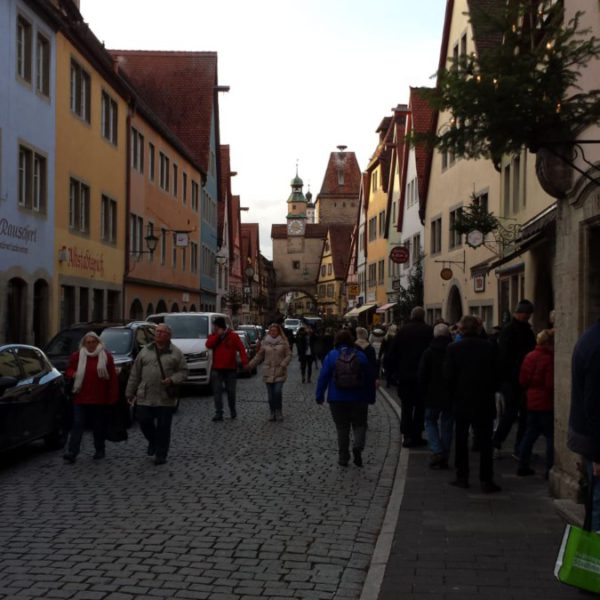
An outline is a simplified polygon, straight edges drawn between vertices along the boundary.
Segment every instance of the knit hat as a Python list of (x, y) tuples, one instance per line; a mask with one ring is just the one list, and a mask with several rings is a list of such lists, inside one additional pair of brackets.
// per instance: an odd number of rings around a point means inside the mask
[(213, 325), (222, 329), (227, 329), (227, 325), (225, 320), (224, 317), (218, 316), (213, 319)]
[(514, 312), (519, 313), (532, 314), (534, 311), (534, 307), (531, 301), (525, 299), (521, 299), (517, 305)]
[(450, 337), (450, 332), (449, 328), (446, 324), (442, 323), (440, 323), (434, 326), (433, 333), (434, 337)]

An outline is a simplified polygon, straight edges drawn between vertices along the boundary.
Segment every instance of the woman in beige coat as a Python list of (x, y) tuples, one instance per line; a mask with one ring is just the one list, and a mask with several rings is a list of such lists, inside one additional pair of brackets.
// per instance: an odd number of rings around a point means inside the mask
[(256, 356), (249, 363), (247, 369), (251, 370), (257, 365), (263, 362), (262, 374), (263, 380), (266, 384), (270, 411), (270, 421), (282, 420), (282, 391), (283, 385), (287, 378), (287, 369), (292, 357), (291, 350), (287, 338), (279, 324), (272, 324), (269, 328), (268, 333), (262, 341), (260, 349)]

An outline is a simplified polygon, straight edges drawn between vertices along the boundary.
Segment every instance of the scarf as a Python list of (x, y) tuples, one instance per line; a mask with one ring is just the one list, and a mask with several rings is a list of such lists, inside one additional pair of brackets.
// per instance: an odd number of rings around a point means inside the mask
[(85, 374), (88, 357), (98, 357), (97, 370), (98, 376), (102, 379), (109, 380), (109, 374), (106, 366), (107, 364), (107, 356), (103, 346), (99, 344), (94, 352), (87, 351), (85, 347), (82, 347), (79, 352), (79, 359), (73, 387), (73, 392), (76, 393), (80, 391)]

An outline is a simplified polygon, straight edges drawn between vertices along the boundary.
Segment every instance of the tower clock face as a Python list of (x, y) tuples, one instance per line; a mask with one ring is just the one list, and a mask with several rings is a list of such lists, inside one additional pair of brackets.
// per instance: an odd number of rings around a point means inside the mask
[(304, 230), (304, 223), (301, 221), (297, 220), (293, 220), (288, 223), (288, 233), (296, 235), (302, 234)]

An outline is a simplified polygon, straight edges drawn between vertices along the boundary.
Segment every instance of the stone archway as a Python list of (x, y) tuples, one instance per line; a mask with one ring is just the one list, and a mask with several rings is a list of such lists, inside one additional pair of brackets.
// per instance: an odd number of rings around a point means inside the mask
[(458, 322), (463, 315), (463, 306), (460, 291), (457, 285), (453, 285), (450, 290), (447, 298), (446, 319), (447, 322), (452, 325)]
[(129, 319), (138, 321), (144, 319), (143, 307), (139, 299), (136, 298), (132, 303), (130, 307), (129, 314)]
[(154, 313), (154, 308), (152, 303), (149, 303), (147, 307), (146, 314), (146, 316), (150, 315)]
[(317, 307), (317, 293), (316, 286), (312, 285), (313, 286), (284, 286), (276, 288), (274, 298), (275, 296), (275, 301), (274, 306), (277, 311), (281, 299), (286, 295), (293, 292), (303, 294), (308, 297), (312, 306)]
[(164, 300), (160, 299), (158, 303), (156, 308), (156, 312), (159, 313), (169, 312), (168, 311), (167, 306)]
[(177, 303), (173, 303), (170, 311), (174, 313), (179, 312), (179, 307)]

